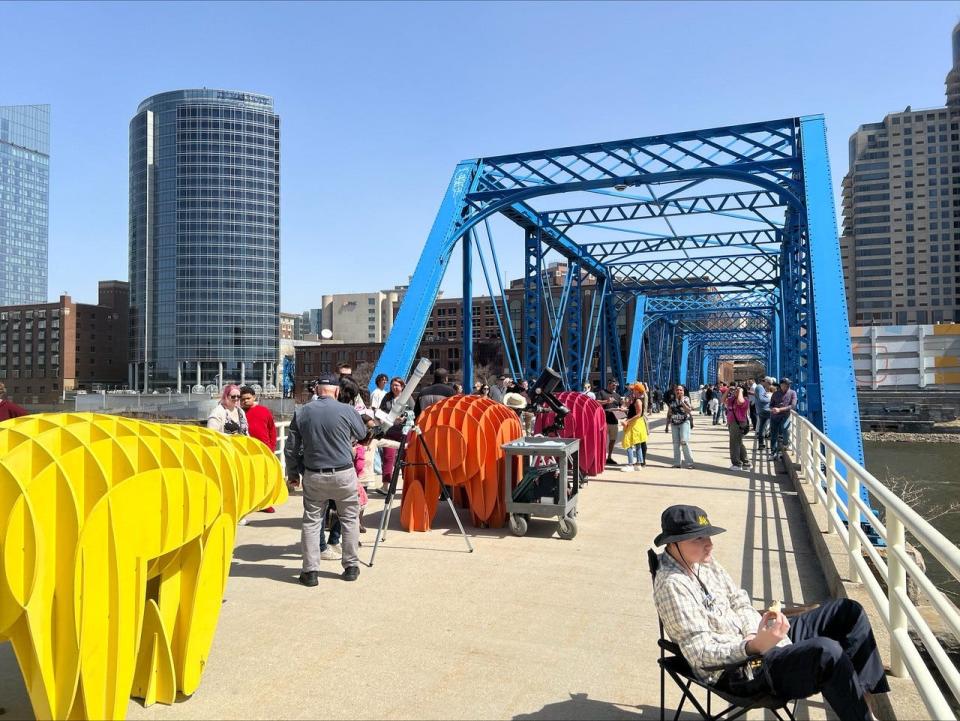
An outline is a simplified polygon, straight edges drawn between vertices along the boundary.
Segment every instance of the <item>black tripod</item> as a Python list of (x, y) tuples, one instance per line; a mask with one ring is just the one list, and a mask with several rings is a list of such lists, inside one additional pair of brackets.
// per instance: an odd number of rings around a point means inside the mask
[(415, 424), (412, 429), (416, 434), (428, 460), (427, 464), (419, 463), (408, 463), (405, 458), (407, 447), (407, 433), (402, 436), (398, 450), (397, 459), (392, 473), (385, 504), (370, 560), (369, 567), (373, 566), (374, 559), (381, 539), (385, 540), (394, 498), (396, 494), (400, 471), (405, 467), (415, 465), (429, 465), (437, 479), (440, 486), (442, 499), (446, 501), (470, 552), (474, 550), (457, 513), (451, 497), (441, 477), (429, 447), (423, 437), (423, 433), (419, 426)]

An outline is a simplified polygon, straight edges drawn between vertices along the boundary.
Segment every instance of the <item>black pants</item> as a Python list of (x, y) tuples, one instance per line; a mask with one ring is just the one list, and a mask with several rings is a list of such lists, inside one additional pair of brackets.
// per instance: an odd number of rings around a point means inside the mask
[(751, 425), (751, 430), (756, 430), (758, 418), (757, 411), (755, 406), (752, 402), (749, 406), (749, 417)]
[(725, 673), (717, 684), (739, 695), (750, 695), (762, 691), (770, 691), (783, 700), (801, 699), (820, 692), (839, 718), (845, 721), (868, 720), (871, 715), (862, 694), (890, 692), (869, 621), (860, 604), (848, 599), (837, 599), (792, 619), (789, 634), (793, 645), (773, 648), (764, 655), (762, 669), (752, 681), (734, 681)]

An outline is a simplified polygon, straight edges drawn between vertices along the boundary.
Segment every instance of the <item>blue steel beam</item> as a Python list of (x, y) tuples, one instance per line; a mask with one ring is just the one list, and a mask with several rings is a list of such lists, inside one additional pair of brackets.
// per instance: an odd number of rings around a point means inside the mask
[(687, 382), (688, 366), (690, 350), (690, 339), (684, 335), (681, 342), (681, 351), (678, 378), (679, 382), (685, 385)]
[[(825, 124), (822, 116), (811, 116), (800, 119), (807, 230), (809, 240), (814, 319), (815, 362), (807, 393), (817, 397), (814, 406), (819, 412), (819, 418), (814, 415), (813, 420), (824, 432), (857, 462), (864, 463), (856, 388), (845, 298), (845, 293), (827, 148)], [(825, 404), (822, 399), (824, 378), (830, 378), (831, 403)]]
[[(707, 213), (716, 214), (729, 214), (735, 211), (751, 211), (781, 207), (783, 203), (779, 195), (770, 191), (752, 191), (702, 196), (676, 197), (665, 200), (653, 200), (638, 202), (601, 205), (543, 212), (541, 216), (543, 222), (564, 231), (575, 225), (592, 225)], [(739, 214), (733, 217), (747, 219)]]
[[(797, 166), (796, 146), (798, 128), (795, 118), (599, 143), (483, 158), (484, 174), (493, 177), (504, 188), (471, 193), (472, 198), (512, 191), (536, 190), (545, 182), (553, 186), (577, 185), (580, 190), (589, 188), (592, 183), (610, 181), (596, 187), (608, 187), (618, 181), (634, 179), (641, 184), (646, 176), (662, 174), (673, 179), (697, 179), (679, 177), (684, 171), (706, 170), (713, 171), (736, 168), (777, 177), (780, 170), (794, 170)], [(692, 149), (705, 142), (718, 146), (719, 153), (708, 158)], [(789, 177), (784, 180), (792, 185), (794, 181)], [(734, 145), (724, 145), (733, 139)]]
[(758, 255), (736, 255), (699, 258), (679, 258), (608, 265), (613, 280), (618, 290), (701, 288), (705, 286), (728, 285), (736, 284), (740, 286), (769, 285), (777, 282), (780, 277), (780, 264), (775, 256)]
[(598, 242), (581, 243), (580, 247), (599, 261), (607, 264), (612, 260), (626, 260), (632, 256), (652, 252), (660, 252), (734, 247), (754, 249), (760, 252), (776, 252), (782, 242), (781, 233), (773, 229), (759, 229), (669, 237), (669, 236)]
[(567, 368), (566, 387), (571, 390), (580, 390), (582, 386), (582, 381), (579, 376), (583, 363), (582, 332), (582, 280), (580, 266), (575, 262), (571, 261), (568, 267), (570, 283), (570, 292), (566, 310), (566, 319), (565, 323), (567, 352)]
[(468, 160), (458, 164), (454, 172), (398, 313), (391, 331), (370, 381), (370, 390), (375, 388), (374, 378), (381, 373), (391, 376), (406, 377), (421, 340), (435, 301), (464, 217), (466, 196), (477, 180), (477, 160)]
[(719, 291), (708, 292), (702, 291), (687, 292), (668, 295), (650, 295), (648, 305), (650, 312), (671, 311), (691, 309), (698, 310), (706, 308), (722, 310), (728, 307), (737, 309), (746, 308), (770, 308), (776, 306), (778, 302), (776, 295), (771, 290), (759, 289), (748, 291), (723, 292)]
[(524, 286), (523, 325), (524, 378), (536, 378), (541, 371), (542, 313), (541, 303), (543, 292), (541, 265), (542, 256), (539, 233), (535, 231), (528, 231), (526, 236)]
[(635, 296), (632, 328), (631, 333), (626, 374), (627, 382), (641, 378), (642, 372), (643, 334), (645, 323), (645, 313), (647, 297), (641, 294)]
[(615, 300), (612, 292), (608, 286), (606, 290), (605, 317), (607, 349), (607, 361), (614, 377), (617, 381), (619, 390), (623, 393), (625, 381), (623, 367), (622, 348), (617, 327), (617, 310)]
[(463, 253), (462, 266), (462, 290), (463, 324), (461, 357), (462, 369), (462, 385), (466, 393), (471, 393), (473, 388), (473, 341), (472, 268), (473, 248), (475, 244), (479, 253), (479, 245), (474, 242), (476, 241), (473, 231), (461, 244)]

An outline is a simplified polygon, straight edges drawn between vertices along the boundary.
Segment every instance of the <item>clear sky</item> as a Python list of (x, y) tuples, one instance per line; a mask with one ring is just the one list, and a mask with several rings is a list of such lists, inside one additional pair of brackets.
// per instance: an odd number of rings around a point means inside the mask
[[(817, 113), (826, 115), (835, 187), (847, 169), (847, 139), (860, 123), (880, 121), (887, 112), (944, 105), (944, 78), (951, 64), (950, 32), (960, 17), (960, 2), (532, 3), (108, 3), (0, 2), (0, 43), (4, 63), (0, 104), (50, 103), (52, 107), (50, 298), (66, 290), (80, 302), (95, 302), (97, 280), (127, 278), (128, 123), (141, 99), (161, 91), (193, 87), (239, 89), (272, 95), (281, 118), (281, 307), (290, 312), (318, 306), (322, 293), (374, 291), (403, 283), (412, 271), (458, 159)], [(507, 254), (506, 277), (520, 277), (519, 252)], [(457, 296), (457, 283), (449, 272), (443, 288)], [(522, 246), (520, 232), (496, 242)]]

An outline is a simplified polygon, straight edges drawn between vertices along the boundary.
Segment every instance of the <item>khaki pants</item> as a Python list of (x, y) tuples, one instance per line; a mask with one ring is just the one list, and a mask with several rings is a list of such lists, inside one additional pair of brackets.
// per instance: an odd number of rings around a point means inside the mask
[(359, 534), (359, 504), (357, 486), (358, 480), (355, 470), (352, 466), (342, 471), (323, 473), (306, 470), (302, 478), (303, 494), (303, 521), (301, 539), (303, 562), (303, 571), (320, 571), (320, 537), (323, 532), (323, 518), (328, 499), (335, 501), (342, 528), (342, 567), (359, 566), (358, 552)]

